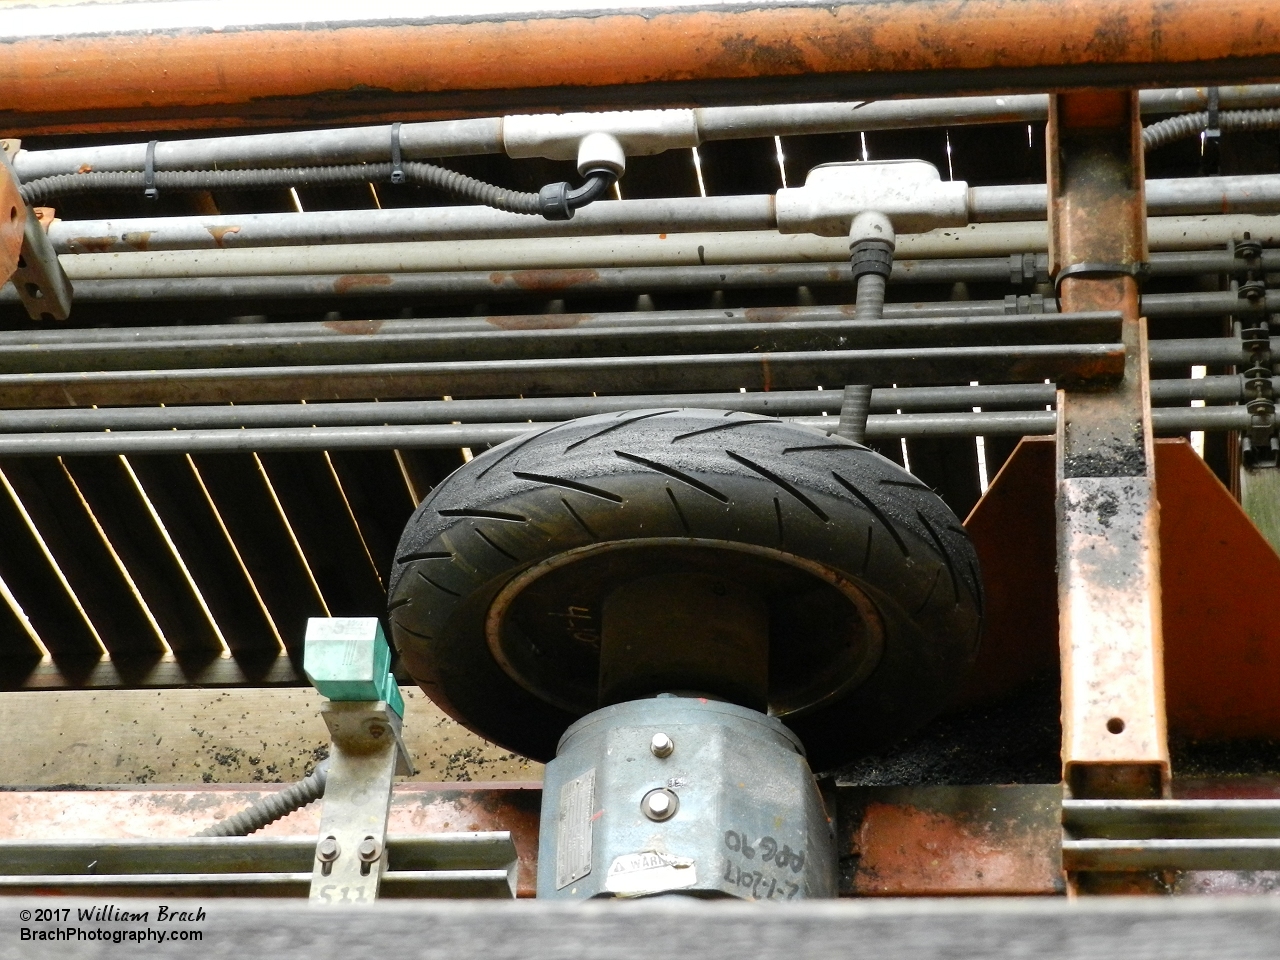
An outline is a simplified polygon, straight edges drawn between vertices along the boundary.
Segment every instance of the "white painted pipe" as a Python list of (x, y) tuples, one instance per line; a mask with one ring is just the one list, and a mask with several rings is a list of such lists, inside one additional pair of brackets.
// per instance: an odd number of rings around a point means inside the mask
[[(71, 280), (162, 277), (303, 275), (312, 274), (364, 275), (352, 283), (376, 283), (378, 274), (464, 270), (513, 271), (562, 268), (806, 262), (835, 262), (848, 257), (848, 240), (807, 235), (781, 235), (771, 230), (686, 234), (353, 244), (275, 247), (237, 250), (171, 251), (65, 255), (59, 258)], [(897, 255), (903, 259), (1009, 256), (1018, 253), (1047, 251), (1048, 239), (1045, 221), (979, 224), (898, 237)], [(1265, 246), (1280, 245), (1280, 216), (1207, 215), (1190, 217), (1156, 217), (1149, 219), (1148, 234), (1152, 251), (1206, 250), (1242, 237), (1245, 232)]]

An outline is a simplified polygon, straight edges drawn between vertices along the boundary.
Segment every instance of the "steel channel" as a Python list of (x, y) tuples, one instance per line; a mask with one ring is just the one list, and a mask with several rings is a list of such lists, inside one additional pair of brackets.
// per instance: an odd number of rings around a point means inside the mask
[(597, 357), (642, 354), (714, 354), (752, 351), (855, 350), (913, 347), (1011, 346), (1022, 343), (1103, 343), (1119, 339), (1119, 315), (1102, 313), (858, 321), (847, 318), (801, 322), (613, 327), (573, 327), (568, 329), (460, 331), (368, 334), (364, 336), (296, 338), (285, 337), (184, 341), (152, 341), (84, 345), (72, 342), (34, 346), (0, 345), (0, 373), (16, 373), (160, 369), (226, 366), (503, 360), (513, 358)]
[(1169, 762), (1164, 704), (1158, 526), (1146, 332), (1134, 276), (1060, 276), (1062, 271), (1079, 264), (1135, 265), (1148, 260), (1141, 123), (1136, 92), (1097, 91), (1055, 95), (1051, 98), (1047, 142), (1052, 274), (1059, 277), (1061, 305), (1069, 310), (1118, 309), (1124, 313), (1125, 378), (1108, 390), (1062, 392), (1058, 405), (1057, 454), (1057, 535), (1064, 778), (1075, 797), (1160, 797), (1168, 790)]
[(1105, 839), (1065, 840), (1063, 844), (1063, 867), (1069, 871), (1110, 872), (1131, 872), (1165, 870), (1218, 871), (1280, 870), (1280, 839), (1255, 838), (1251, 839), (1168, 839), (1112, 840)]
[[(191, 874), (288, 872), (303, 871), (308, 882), (317, 839), (310, 836), (253, 836), (243, 837), (156, 839), (92, 839), (0, 840), (0, 873), (9, 877), (38, 874), (85, 875), (91, 863), (99, 874), (137, 875), (151, 873)], [(517, 856), (509, 832), (458, 833), (390, 836), (387, 848), (398, 864), (409, 870), (506, 868)]]
[[(1043, 122), (1047, 115), (1048, 97), (1042, 93), (993, 97), (953, 97), (871, 102), (861, 101), (700, 108), (693, 111), (700, 141), (994, 123)], [(159, 142), (155, 155), (158, 169), (239, 168), (374, 162), (388, 159), (391, 127), (379, 125), (298, 132), (211, 137)], [(403, 155), (407, 160), (503, 153), (502, 117), (403, 123), (399, 133)], [(13, 165), (23, 180), (79, 171), (84, 164), (98, 170), (142, 170), (147, 146), (146, 142), (100, 146), (18, 151)], [(1142, 91), (1143, 113), (1172, 113), (1204, 109), (1207, 101), (1204, 87)], [(1220, 87), (1219, 102), (1223, 109), (1271, 105), (1280, 100), (1280, 84)]]
[[(772, 230), (776, 227), (773, 195), (750, 195), (638, 199), (593, 204), (576, 212), (572, 220), (560, 222), (471, 205), (398, 209), (151, 218), (127, 218), (98, 221), (60, 221), (50, 226), (49, 237), (57, 253), (122, 253), (382, 242), (395, 243), (429, 240), (468, 240)], [(1274, 214), (1280, 207), (1280, 178), (1280, 174), (1155, 180), (1147, 184), (1149, 216), (1216, 214)], [(969, 188), (969, 223), (1041, 221), (1046, 217), (1047, 188), (1043, 185), (1002, 185)]]
[[(621, 291), (650, 293), (692, 290), (846, 286), (850, 282), (847, 262), (648, 267), (628, 267), (515, 271), (448, 271), (377, 275), (307, 275), (80, 280), (74, 294), (80, 303), (127, 301), (284, 299), (291, 298), (380, 299), (410, 297), (456, 297), (463, 298), (530, 297), (541, 293), (557, 296)], [(895, 261), (890, 281), (892, 285), (1006, 282), (1019, 286), (1025, 284), (1023, 254), (1006, 257)], [(1151, 254), (1151, 276), (1188, 276), (1239, 270), (1241, 262), (1226, 251), (1194, 251)], [(17, 302), (17, 292), (9, 286), (0, 289), (0, 303)], [(1276, 258), (1263, 253), (1263, 263)], [(1044, 261), (1044, 254), (1029, 254)]]
[[(0, 456), (51, 456), (325, 450), (361, 450), (482, 447), (498, 444), (530, 432), (553, 427), (557, 423), (523, 422), (515, 423), (460, 423), (392, 426), (298, 427), (222, 429), (125, 430), (104, 432), (0, 433)], [(1045, 435), (1053, 432), (1057, 414), (1044, 410), (870, 415), (866, 426), (869, 439)], [(1250, 419), (1246, 407), (1238, 406), (1191, 408), (1163, 408), (1152, 412), (1155, 431), (1175, 434), (1193, 431), (1219, 432), (1246, 428)], [(839, 416), (783, 418), (799, 424), (834, 434), (839, 424)]]

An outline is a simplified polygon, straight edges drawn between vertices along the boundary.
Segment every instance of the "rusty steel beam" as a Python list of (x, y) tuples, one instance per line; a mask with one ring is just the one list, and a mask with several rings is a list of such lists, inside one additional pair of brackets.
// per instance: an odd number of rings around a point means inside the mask
[(1062, 661), (1064, 779), (1076, 797), (1160, 797), (1168, 790), (1169, 764), (1165, 718), (1158, 527), (1145, 320), (1140, 319), (1138, 280), (1124, 271), (1147, 260), (1143, 157), (1137, 96), (1131, 92), (1101, 91), (1058, 95), (1051, 98), (1048, 139), (1051, 269), (1058, 279), (1063, 310), (1121, 310), (1126, 357), (1125, 378), (1113, 389), (1059, 392), (1057, 455), (1057, 531), (1060, 656)]
[(410, 119), (514, 109), (732, 103), (1073, 88), (1101, 84), (1143, 86), (1272, 79), (1280, 75), (1280, 7), (1255, 0), (878, 0), (824, 4), (764, 2), (614, 5), (607, 13), (574, 3), (532, 14), (479, 11), (455, 0), (433, 4), (429, 13), (406, 13), (401, 6), (375, 2), (323, 20), (299, 2), (237, 7), (214, 23), (204, 4), (10, 6), (0, 12), (0, 36), (5, 40), (0, 75), (8, 107), (0, 112), (0, 126), (11, 134), (317, 124), (339, 120)]

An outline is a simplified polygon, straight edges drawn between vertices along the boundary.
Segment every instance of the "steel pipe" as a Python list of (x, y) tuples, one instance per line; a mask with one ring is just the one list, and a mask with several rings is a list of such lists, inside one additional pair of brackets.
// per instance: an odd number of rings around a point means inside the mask
[[(0, 343), (0, 373), (95, 371), (340, 363), (404, 363), (646, 355), (687, 354), (713, 355), (752, 351), (875, 350), (908, 347), (933, 349), (977, 345), (1013, 346), (1020, 343), (1093, 344), (1119, 340), (1119, 314), (1058, 314), (865, 320), (850, 317), (846, 308), (799, 308), (792, 312), (793, 321), (725, 323), (724, 310), (709, 323), (698, 323), (698, 311), (684, 311), (678, 323), (661, 323), (664, 314), (651, 314), (653, 325), (592, 324), (590, 315), (568, 329), (520, 329), (518, 320), (505, 330), (460, 320), (440, 327), (467, 325), (465, 329), (433, 330), (430, 322), (414, 324), (415, 332), (373, 332), (352, 336), (291, 337), (286, 335), (185, 340), (126, 341), (102, 343), (68, 341), (31, 345)], [(761, 312), (746, 310), (746, 319)]]
[[(0, 456), (132, 455), (190, 453), (486, 447), (535, 431), (552, 428), (556, 423), (470, 423), (394, 426), (316, 427), (0, 434)], [(1053, 432), (1057, 414), (1051, 411), (1011, 411), (1003, 412), (870, 415), (867, 422), (867, 439), (1035, 435)], [(1250, 417), (1245, 407), (1207, 407), (1203, 408), (1162, 408), (1153, 412), (1155, 430), (1166, 433), (1247, 429)], [(832, 435), (838, 428), (839, 416), (786, 418)]]
[[(319, 275), (82, 280), (76, 284), (75, 297), (79, 303), (182, 301), (321, 299), (399, 299), (414, 298), (483, 300), (544, 295), (557, 297), (624, 292), (649, 293), (683, 291), (850, 286), (848, 261), (829, 263), (798, 263), (542, 270), (536, 271), (449, 271), (376, 275)], [(1008, 256), (926, 260), (895, 260), (890, 284), (1008, 283), (1019, 286), (1047, 277), (1047, 255), (1027, 253)], [(1151, 276), (1186, 276), (1239, 271), (1242, 262), (1225, 250), (1157, 253), (1150, 258)], [(11, 285), (0, 288), (0, 303), (19, 303), (18, 295)], [(1263, 269), (1280, 269), (1276, 251), (1263, 251)]]
[(1280, 75), (1280, 10), (1249, 0), (1084, 0), (1068, 5), (1052, 0), (874, 0), (829, 3), (691, 2), (654, 10), (633, 2), (601, 12), (577, 2), (534, 14), (481, 10), (459, 0), (436, 2), (427, 13), (406, 13), (402, 5), (380, 0), (317, 21), (315, 4), (285, 0), (258, 6), (215, 3), (23, 6), (0, 8), (0, 34), (6, 37), (3, 126), (12, 133), (296, 123), (301, 108), (310, 122), (380, 118), (414, 120), (448, 111), (492, 111), (496, 106), (655, 105), (809, 100), (835, 92), (843, 99), (880, 98), (908, 93), (991, 92), (1250, 80)]
[[(580, 397), (253, 404), (190, 406), (10, 410), (0, 420), (0, 433), (97, 431), (192, 430), (301, 427), (361, 427), (521, 421), (552, 422), (598, 414), (653, 408), (709, 408), (783, 417), (835, 414), (841, 404), (840, 390), (771, 391), (767, 392)], [(1056, 386), (1042, 383), (960, 386), (879, 388), (872, 390), (870, 410), (874, 413), (899, 413), (992, 410), (1052, 407), (1056, 401)], [(1246, 397), (1241, 376), (1219, 376), (1185, 380), (1153, 380), (1150, 385), (1153, 405), (1188, 404), (1195, 400), (1224, 404), (1241, 402)], [(1280, 379), (1273, 378), (1274, 389), (1280, 393)]]
[[(1048, 99), (1043, 93), (1025, 95), (710, 107), (662, 113), (674, 115), (688, 113), (699, 143), (735, 139), (1016, 122), (1044, 122)], [(368, 163), (388, 160), (391, 137), (390, 125), (162, 141), (156, 145), (155, 162), (158, 169), (222, 169)], [(502, 117), (401, 124), (399, 137), (403, 158), (423, 160), (504, 152)], [(144, 166), (148, 142), (19, 151), (12, 163), (21, 180), (78, 172), (85, 167), (97, 170), (141, 170)], [(1207, 106), (1206, 87), (1142, 91), (1141, 98), (1144, 113), (1169, 113), (1202, 110)], [(1222, 109), (1269, 106), (1280, 101), (1280, 84), (1219, 87), (1219, 104)], [(600, 118), (603, 130), (612, 122), (607, 115)]]
[[(486, 271), (520, 278), (532, 270), (567, 268), (586, 270), (629, 266), (726, 265), (798, 262), (833, 262), (847, 257), (847, 239), (751, 230), (731, 232), (542, 237), (484, 240), (373, 242), (229, 249), (151, 251), (146, 236), (122, 233), (118, 252), (65, 254), (59, 258), (71, 281), (100, 279), (333, 274), (347, 279), (344, 284), (383, 283), (383, 276), (426, 271)], [(1044, 222), (1010, 222), (972, 225), (898, 237), (897, 252), (905, 259), (1006, 256), (1047, 251), (1047, 228)], [(1265, 246), (1280, 245), (1280, 216), (1232, 215), (1151, 218), (1148, 223), (1149, 244), (1156, 250), (1200, 250), (1224, 245), (1246, 233)], [(115, 240), (88, 237), (87, 251), (100, 241), (110, 249)]]
[[(51, 225), (48, 235), (58, 253), (88, 253), (225, 249), (365, 243), (399, 243), (429, 240), (485, 240), (518, 238), (690, 233), (712, 231), (766, 231), (777, 227), (772, 194), (627, 200), (595, 203), (577, 212), (571, 221), (555, 221), (509, 213), (482, 206), (451, 206), (396, 209), (149, 218), (127, 218), (99, 221), (60, 221)], [(1147, 183), (1149, 216), (1273, 214), (1280, 210), (1280, 174), (1270, 175), (1153, 180)], [(1001, 185), (968, 189), (969, 223), (1033, 221), (1046, 217), (1045, 185)]]
[(305, 365), (171, 370), (0, 374), (0, 408), (196, 403), (403, 397), (428, 395), (473, 396), (631, 392), (672, 392), (695, 384), (705, 390), (772, 390), (854, 382), (923, 384), (971, 381), (996, 382), (1108, 378), (1119, 375), (1124, 355), (1119, 344), (1039, 344), (993, 347), (906, 348), (878, 350), (514, 360), (464, 362)]
[[(852, 308), (844, 305), (558, 314), (380, 320), (265, 322), (257, 323), (0, 331), (0, 352), (57, 355), (76, 351), (140, 349), (192, 349), (222, 341), (224, 346), (274, 340), (276, 347), (319, 340), (389, 343), (387, 338), (463, 334), (537, 338), (573, 337), (568, 331), (624, 330), (632, 334), (641, 329), (656, 338), (675, 334), (683, 328), (714, 327), (727, 332), (739, 327), (763, 337), (768, 329), (789, 329), (786, 325), (806, 322), (831, 324), (847, 322)], [(1016, 298), (994, 301), (950, 301), (886, 304), (882, 324), (869, 330), (929, 331), (931, 324), (973, 329), (1007, 329), (1022, 326), (1027, 331), (1054, 330), (1056, 307), (1051, 298), (1036, 304), (1044, 313), (1014, 313), (1022, 306)], [(1255, 303), (1240, 298), (1232, 291), (1146, 295), (1142, 300), (1143, 314), (1151, 319), (1214, 315), (1262, 318), (1280, 308), (1280, 290), (1272, 290)]]

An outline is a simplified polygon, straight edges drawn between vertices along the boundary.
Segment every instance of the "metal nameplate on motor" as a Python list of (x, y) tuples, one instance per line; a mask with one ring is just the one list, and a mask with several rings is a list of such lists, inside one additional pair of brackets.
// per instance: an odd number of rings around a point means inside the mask
[(561, 889), (590, 874), (592, 866), (592, 830), (596, 772), (594, 768), (585, 774), (564, 784), (560, 793), (560, 808), (561, 814), (558, 828), (556, 865), (557, 889)]

